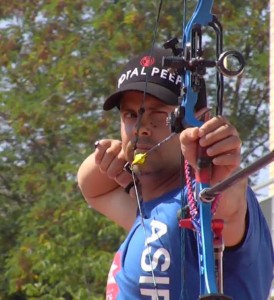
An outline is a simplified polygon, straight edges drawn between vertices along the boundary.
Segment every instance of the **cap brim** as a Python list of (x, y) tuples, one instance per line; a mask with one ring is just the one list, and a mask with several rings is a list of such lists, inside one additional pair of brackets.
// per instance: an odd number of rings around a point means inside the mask
[(155, 97), (161, 101), (169, 105), (178, 105), (178, 95), (172, 92), (168, 89), (164, 87), (154, 83), (148, 82), (132, 82), (119, 89), (119, 91), (117, 91), (111, 95), (106, 99), (103, 108), (106, 112), (107, 111), (115, 107), (119, 107), (120, 102), (122, 94), (126, 91), (138, 91), (145, 92)]

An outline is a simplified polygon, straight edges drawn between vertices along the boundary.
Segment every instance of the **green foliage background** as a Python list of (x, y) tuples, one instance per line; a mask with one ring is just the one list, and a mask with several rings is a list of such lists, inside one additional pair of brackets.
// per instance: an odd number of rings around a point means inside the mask
[[(150, 47), (153, 37), (159, 1), (49, 0), (8, 0), (0, 3), (0, 165), (0, 299), (104, 299), (105, 282), (113, 254), (124, 237), (124, 232), (88, 207), (79, 192), (76, 181), (76, 173), (81, 162), (92, 150), (92, 144), (98, 137), (119, 137), (119, 125), (115, 113), (104, 113), (101, 108), (104, 98), (114, 89), (118, 71), (130, 56)], [(245, 1), (220, 1), (215, 1), (214, 11), (224, 26), (225, 48), (242, 51), (247, 63), (245, 74), (237, 79), (226, 80), (225, 113), (240, 130), (245, 149), (243, 156), (246, 163), (265, 150), (268, 137), (268, 34), (269, 4), (267, 0)], [(161, 45), (173, 36), (181, 37), (183, 8), (181, 1), (163, 1), (156, 44)], [(193, 12), (193, 1), (188, 1), (188, 15)], [(214, 100), (214, 92), (209, 92), (209, 99)]]

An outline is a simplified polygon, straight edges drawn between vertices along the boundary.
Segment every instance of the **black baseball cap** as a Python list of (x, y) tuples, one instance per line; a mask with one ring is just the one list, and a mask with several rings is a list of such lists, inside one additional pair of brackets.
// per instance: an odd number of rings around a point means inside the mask
[[(171, 50), (157, 48), (145, 52), (129, 61), (125, 66), (118, 79), (116, 91), (107, 98), (104, 102), (103, 109), (107, 111), (115, 107), (119, 107), (121, 96), (125, 91), (141, 91), (151, 95), (163, 102), (170, 105), (178, 105), (178, 97), (180, 96), (181, 86), (181, 76), (175, 72), (171, 72), (162, 66), (162, 58), (173, 55)], [(199, 108), (206, 106), (206, 104), (199, 103)]]

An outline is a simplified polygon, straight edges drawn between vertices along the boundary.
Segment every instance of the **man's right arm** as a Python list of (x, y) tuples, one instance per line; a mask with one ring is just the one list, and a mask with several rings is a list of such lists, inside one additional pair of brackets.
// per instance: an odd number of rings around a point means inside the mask
[(124, 189), (132, 179), (129, 173), (123, 170), (123, 167), (126, 163), (121, 146), (121, 142), (116, 140), (101, 140), (97, 146), (95, 152), (86, 158), (81, 165), (78, 171), (77, 177), (79, 187), (84, 197), (89, 204), (93, 208), (127, 230), (130, 229), (135, 219), (137, 207), (136, 200), (124, 191)]

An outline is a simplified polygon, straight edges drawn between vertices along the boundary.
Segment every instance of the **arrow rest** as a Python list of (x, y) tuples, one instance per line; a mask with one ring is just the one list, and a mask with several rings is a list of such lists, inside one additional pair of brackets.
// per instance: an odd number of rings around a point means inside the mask
[[(179, 133), (189, 126), (186, 122), (182, 122), (183, 119), (184, 121), (185, 113), (185, 108), (182, 104), (181, 106), (182, 98), (183, 97), (179, 97), (179, 106), (176, 107), (174, 111), (170, 113), (167, 120), (167, 124), (170, 128), (171, 132), (175, 133)], [(204, 79), (202, 78), (200, 83), (201, 87), (200, 92), (198, 93), (198, 97), (197, 106), (196, 104), (197, 110), (202, 107), (206, 106), (206, 91)], [(203, 120), (206, 113), (207, 113), (212, 110), (209, 107), (202, 115), (198, 116), (198, 120)], [(186, 89), (184, 89), (185, 91), (186, 93)]]
[(181, 121), (184, 117), (185, 115), (185, 111), (184, 107), (180, 106), (179, 106), (175, 108), (174, 112), (170, 113), (169, 117), (168, 118), (168, 122), (167, 122), (171, 130), (171, 132), (179, 133), (183, 131), (184, 129), (184, 127)]

